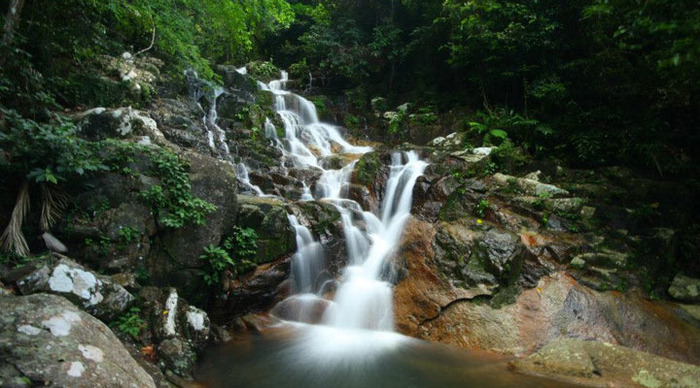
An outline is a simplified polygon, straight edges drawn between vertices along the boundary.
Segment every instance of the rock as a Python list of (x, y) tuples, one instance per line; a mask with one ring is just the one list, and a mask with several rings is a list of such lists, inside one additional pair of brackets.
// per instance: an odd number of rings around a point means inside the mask
[(296, 295), (279, 302), (269, 313), (283, 320), (300, 322), (314, 324), (320, 323), (325, 312), (333, 303), (333, 302), (320, 298), (307, 295)]
[(257, 90), (257, 84), (253, 79), (245, 74), (240, 73), (235, 66), (219, 65), (216, 68), (217, 73), (223, 77), (223, 87), (227, 89), (240, 90), (246, 91), (250, 93), (255, 93)]
[(262, 333), (268, 328), (279, 324), (280, 320), (271, 315), (263, 314), (246, 314), (242, 319), (245, 328), (254, 332), (258, 333)]
[(185, 299), (181, 298), (175, 288), (166, 288), (146, 287), (138, 294), (143, 301), (144, 310), (149, 319), (149, 327), (155, 341), (160, 342), (168, 338), (175, 337), (182, 338), (195, 352), (201, 352), (208, 342), (210, 333), (210, 323), (207, 313), (189, 304)]
[[(115, 386), (124, 387), (155, 387), (153, 380), (135, 361), (108, 327), (97, 319), (81, 311), (64, 298), (59, 296), (43, 294), (37, 294), (19, 297), (0, 296), (0, 310), (4, 312), (0, 317), (0, 370), (0, 386), (12, 386), (12, 379), (22, 381), (32, 386), (76, 386), (99, 387)], [(6, 370), (11, 370), (13, 374), (5, 374)]]
[(580, 254), (574, 257), (569, 265), (579, 268), (586, 268), (592, 266), (611, 269), (622, 269), (626, 267), (628, 260), (628, 255), (624, 253), (605, 249), (598, 252)]
[(229, 288), (226, 292), (217, 294), (208, 307), (209, 315), (212, 321), (219, 324), (228, 324), (240, 317), (250, 312), (264, 311), (270, 308), (277, 302), (288, 295), (288, 291), (283, 287), (290, 275), (290, 257), (285, 257), (277, 261), (257, 266), (253, 272), (245, 274), (239, 279), (235, 279), (229, 283)]
[[(563, 338), (594, 339), (621, 345), (680, 361), (692, 363), (700, 363), (700, 326), (675, 304), (658, 302), (652, 303), (635, 293), (597, 292), (576, 282), (571, 276), (561, 272), (542, 277), (534, 288), (523, 290), (509, 302), (498, 307), (491, 306), (480, 297), (479, 303), (470, 302), (471, 298), (458, 295), (451, 289), (436, 268), (425, 264), (425, 256), (432, 256), (431, 249), (420, 245), (408, 252), (403, 252), (407, 274), (395, 287), (395, 319), (397, 329), (402, 333), (430, 341), (436, 341), (469, 349), (478, 349), (518, 355), (526, 355), (552, 341)], [(422, 228), (419, 234), (430, 234), (429, 229)], [(410, 237), (421, 239), (412, 233)]]
[(208, 139), (206, 137), (207, 130), (203, 122), (202, 118), (205, 114), (201, 107), (191, 100), (183, 101), (172, 99), (158, 99), (155, 103), (151, 115), (157, 123), (158, 126), (169, 141), (180, 146), (187, 148), (193, 148), (203, 153), (209, 153)]
[(242, 90), (238, 90), (233, 92), (224, 92), (218, 97), (216, 102), (217, 106), (217, 113), (220, 118), (224, 119), (237, 120), (237, 115), (240, 113), (251, 104), (255, 103), (255, 95), (250, 92)]
[(475, 287), (484, 290), (483, 294), (491, 295), (491, 290), (498, 287), (498, 281), (494, 275), (486, 271), (482, 263), (474, 252), (480, 239), (483, 238), (483, 233), (470, 230), (459, 224), (452, 224), (442, 223), (438, 227), (431, 245), (435, 253), (434, 260), (441, 272), (447, 276), (453, 286), (468, 289)]
[(678, 273), (674, 278), (668, 291), (671, 296), (676, 299), (687, 302), (692, 302), (696, 303), (700, 302), (700, 279), (688, 277)]
[(284, 202), (277, 199), (247, 196), (240, 195), (239, 200), (240, 207), (235, 219), (237, 225), (242, 228), (248, 227), (254, 229), (258, 237), (256, 241), (258, 248), (255, 260), (259, 264), (271, 262), (292, 254), (296, 251), (296, 235), (288, 220)]
[(483, 261), (488, 271), (499, 277), (509, 273), (518, 264), (513, 261), (522, 253), (522, 246), (521, 239), (513, 233), (493, 229), (488, 231), (478, 245), (479, 249), (476, 252), (477, 257)]
[(580, 212), (586, 202), (583, 198), (555, 198), (551, 199), (547, 199), (543, 200), (545, 208), (551, 211), (560, 213), (577, 214)]
[(66, 257), (54, 253), (54, 257), (58, 261), (50, 266), (43, 266), (16, 282), (22, 294), (26, 295), (45, 292), (63, 296), (72, 301), (87, 312), (104, 320), (110, 320), (122, 314), (134, 302), (134, 297), (120, 285), (113, 282), (107, 277), (98, 275)]
[(501, 186), (508, 186), (513, 183), (526, 194), (529, 195), (540, 197), (546, 196), (555, 198), (568, 196), (569, 192), (556, 186), (549, 184), (539, 182), (535, 180), (523, 178), (519, 178), (499, 173), (495, 173), (492, 178), (495, 183)]
[(208, 214), (204, 225), (189, 224), (177, 229), (163, 229), (154, 240), (149, 254), (146, 259), (153, 284), (163, 286), (176, 284), (180, 293), (186, 298), (197, 303), (204, 297), (202, 291), (203, 283), (200, 270), (205, 263), (199, 259), (205, 246), (212, 244), (216, 246), (232, 233), (238, 211), (238, 204), (236, 192), (237, 184), (234, 168), (231, 164), (206, 156), (187, 151), (184, 156), (190, 166), (189, 175), (192, 194), (216, 206), (216, 210), (212, 213)]
[(91, 141), (98, 141), (110, 138), (119, 138), (123, 139), (135, 136), (147, 136), (153, 143), (166, 146), (170, 144), (158, 127), (157, 122), (143, 112), (127, 107), (114, 109), (95, 108), (82, 113), (76, 117), (77, 123), (81, 136)]
[(207, 313), (189, 304), (179, 296), (175, 288), (160, 289), (152, 287), (146, 287), (138, 294), (143, 301), (145, 314), (148, 316), (149, 328), (153, 341), (157, 346), (160, 366), (185, 378), (191, 378), (193, 373), (197, 355), (203, 351), (209, 340), (211, 327)]
[(661, 387), (670, 387), (687, 388), (700, 386), (700, 367), (671, 360), (625, 347), (597, 341), (584, 341), (576, 339), (561, 339), (548, 344), (532, 355), (524, 359), (514, 361), (511, 365), (519, 372), (559, 379), (569, 382), (586, 385), (591, 384), (598, 386), (640, 386), (652, 388)]
[(196, 360), (196, 356), (191, 347), (180, 338), (175, 337), (164, 340), (157, 345), (157, 353), (159, 358), (158, 363), (161, 369), (166, 369), (173, 372), (178, 375), (187, 378), (191, 378), (193, 374)]

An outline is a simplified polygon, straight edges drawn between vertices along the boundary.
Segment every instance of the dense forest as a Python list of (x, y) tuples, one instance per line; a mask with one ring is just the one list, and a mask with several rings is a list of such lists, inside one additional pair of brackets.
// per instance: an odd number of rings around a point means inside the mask
[(110, 104), (98, 81), (84, 74), (104, 54), (117, 55), (126, 49), (136, 52), (150, 48), (149, 54), (164, 59), (173, 77), (181, 77), (183, 69), (194, 68), (207, 78), (215, 77), (211, 66), (220, 63), (242, 64), (254, 59), (271, 60), (276, 66), (289, 69), (292, 78), (335, 92), (352, 91), (367, 107), (372, 96), (386, 96), (397, 105), (407, 100), (436, 113), (462, 107), (470, 117), (464, 121), (482, 123), (481, 131), (501, 129), (513, 143), (537, 158), (560, 158), (579, 166), (597, 166), (623, 163), (663, 176), (688, 175), (698, 156), (699, 67), (700, 53), (700, 12), (693, 1), (577, 1), (564, 3), (547, 1), (223, 1), (71, 1), (54, 2), (14, 0), (19, 12), (6, 18), (3, 42), (2, 99), (6, 109), (14, 109), (26, 118), (45, 122), (49, 113), (91, 103)]
[[(224, 386), (339, 386), (463, 386), (475, 368), (483, 369), (474, 386), (548, 386), (514, 373), (550, 376), (586, 386), (697, 386), (700, 381), (700, 94), (700, 8), (695, 0), (1, 0), (0, 5), (0, 217), (0, 386), (58, 385), (183, 387), (212, 377)], [(477, 351), (474, 355), (448, 356), (431, 341)], [(482, 351), (499, 353), (498, 360), (463, 361)]]

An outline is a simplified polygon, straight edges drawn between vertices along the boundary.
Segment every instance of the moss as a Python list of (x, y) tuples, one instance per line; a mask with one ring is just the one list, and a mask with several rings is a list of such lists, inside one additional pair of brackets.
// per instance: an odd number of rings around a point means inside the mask
[(378, 153), (374, 152), (370, 152), (363, 155), (356, 165), (356, 176), (358, 181), (363, 184), (367, 186), (371, 185), (374, 182), (380, 167), (382, 166)]
[(501, 288), (491, 299), (489, 305), (495, 309), (499, 309), (505, 305), (511, 304), (515, 303), (520, 293), (520, 289), (516, 284)]

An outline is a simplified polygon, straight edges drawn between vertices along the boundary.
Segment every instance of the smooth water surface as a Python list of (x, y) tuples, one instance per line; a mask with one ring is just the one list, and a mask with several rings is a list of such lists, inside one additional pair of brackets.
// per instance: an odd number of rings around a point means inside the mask
[(390, 332), (339, 329), (318, 325), (286, 324), (261, 335), (251, 335), (208, 354), (200, 369), (199, 381), (208, 387), (249, 387), (340, 388), (363, 387), (401, 388), (422, 387), (524, 387), (573, 387), (565, 383), (511, 373), (507, 368), (507, 360), (493, 356), (486, 356), (414, 339)]

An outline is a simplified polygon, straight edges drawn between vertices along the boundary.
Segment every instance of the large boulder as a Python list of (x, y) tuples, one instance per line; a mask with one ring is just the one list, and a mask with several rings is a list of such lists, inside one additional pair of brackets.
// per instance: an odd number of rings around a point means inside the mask
[(110, 138), (129, 138), (135, 136), (148, 137), (141, 140), (147, 143), (151, 142), (161, 145), (167, 145), (169, 144), (155, 121), (145, 113), (128, 107), (118, 108), (114, 109), (97, 107), (79, 114), (76, 118), (81, 136), (91, 141), (98, 141)]
[(136, 362), (109, 328), (97, 319), (80, 310), (63, 297), (44, 294), (36, 294), (22, 297), (0, 296), (0, 343), (0, 386), (22, 387), (37, 386), (72, 387), (76, 386), (93, 387), (155, 387), (153, 380)]
[(287, 218), (287, 211), (284, 203), (278, 199), (246, 196), (239, 197), (239, 210), (235, 217), (236, 225), (241, 228), (250, 228), (254, 229), (258, 237), (256, 241), (258, 248), (255, 259), (259, 264), (270, 262), (292, 254), (296, 251), (296, 235)]
[(120, 285), (112, 282), (110, 278), (96, 274), (66, 257), (54, 254), (55, 263), (49, 266), (44, 265), (18, 280), (17, 285), (22, 294), (26, 295), (38, 293), (49, 293), (63, 296), (75, 303), (81, 308), (91, 314), (103, 320), (110, 320), (122, 314), (134, 301), (134, 297)]
[(195, 301), (202, 298), (201, 288), (203, 284), (201, 270), (205, 263), (199, 259), (204, 247), (211, 244), (217, 247), (234, 229), (238, 204), (236, 192), (237, 184), (234, 166), (210, 157), (187, 151), (184, 156), (190, 166), (189, 175), (192, 194), (216, 206), (216, 211), (207, 215), (205, 224), (201, 225), (189, 224), (177, 229), (163, 229), (154, 239), (147, 263), (153, 284), (161, 286), (176, 285), (185, 298)]

